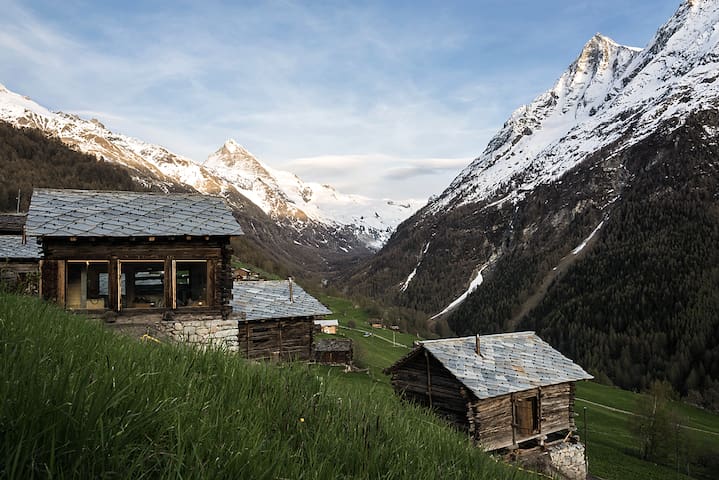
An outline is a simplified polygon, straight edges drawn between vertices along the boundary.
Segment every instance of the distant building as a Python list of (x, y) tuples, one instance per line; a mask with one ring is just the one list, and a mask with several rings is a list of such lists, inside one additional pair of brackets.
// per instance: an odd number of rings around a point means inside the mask
[(0, 213), (0, 236), (5, 235), (22, 235), (26, 219), (26, 214), (22, 213)]
[(353, 357), (352, 340), (345, 338), (321, 338), (314, 341), (312, 353), (312, 357), (315, 362), (320, 363), (334, 365), (351, 365)]
[(322, 333), (328, 334), (332, 334), (332, 335), (336, 334), (339, 326), (338, 320), (334, 319), (327, 320), (314, 320), (314, 324), (317, 329)]
[(42, 256), (42, 252), (40, 247), (35, 240), (31, 238), (29, 242), (21, 235), (0, 235), (0, 283), (12, 289), (22, 287), (31, 290), (26, 293), (36, 293), (37, 286), (37, 279), (39, 272), (39, 266)]
[(239, 328), (239, 350), (245, 357), (253, 359), (281, 359), (310, 360), (313, 337), (313, 321), (333, 313), (316, 299), (307, 293), (292, 280), (276, 281), (235, 282), (233, 290), (232, 308), (241, 316)]

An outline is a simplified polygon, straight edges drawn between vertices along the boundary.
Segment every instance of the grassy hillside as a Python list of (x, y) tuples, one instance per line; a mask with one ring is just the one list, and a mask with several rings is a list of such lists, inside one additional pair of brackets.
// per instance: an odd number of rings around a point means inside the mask
[(113, 334), (100, 326), (37, 300), (0, 294), (0, 478), (267, 478), (318, 479), (330, 478), (495, 479), (525, 478), (527, 474), (495, 462), (469, 445), (464, 436), (444, 427), (440, 421), (420, 409), (401, 404), (385, 387), (357, 386), (307, 366), (255, 363), (218, 351), (201, 352), (187, 347), (136, 341)]
[[(631, 418), (642, 395), (592, 382), (581, 382), (577, 385), (576, 420), (580, 436), (587, 441), (590, 473), (605, 480), (644, 479), (668, 479), (687, 478), (710, 479), (715, 478), (719, 460), (719, 415), (679, 402), (673, 402), (672, 407), (677, 413), (681, 423), (686, 427), (679, 430), (680, 463), (655, 464), (641, 459), (637, 441), (630, 430)], [(372, 385), (378, 393), (383, 392), (393, 394), (387, 377), (381, 371), (408, 352), (416, 336), (401, 334), (394, 336), (399, 346), (392, 345), (392, 331), (373, 329), (367, 324), (368, 314), (362, 308), (343, 298), (324, 296), (320, 299), (332, 309), (342, 328), (339, 333), (354, 340), (357, 364), (369, 369), (368, 374), (337, 374), (340, 380), (349, 384)], [(584, 411), (585, 407), (587, 420), (586, 439), (584, 428)], [(357, 326), (352, 331), (346, 328), (352, 322)], [(369, 331), (373, 336), (365, 337), (361, 331)]]

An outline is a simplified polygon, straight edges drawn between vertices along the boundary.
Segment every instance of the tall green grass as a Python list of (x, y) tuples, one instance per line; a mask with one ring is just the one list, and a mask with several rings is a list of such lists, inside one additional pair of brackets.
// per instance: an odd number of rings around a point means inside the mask
[(118, 336), (91, 322), (34, 299), (0, 294), (0, 478), (16, 479), (37, 478), (285, 478), (292, 479), (387, 478), (435, 479), (440, 478), (493, 479), (525, 478), (527, 474), (496, 462), (468, 444), (465, 436), (453, 431), (422, 409), (402, 404), (394, 397), (370, 388), (355, 388), (307, 366), (252, 363), (221, 351), (201, 351), (178, 345), (144, 343)]

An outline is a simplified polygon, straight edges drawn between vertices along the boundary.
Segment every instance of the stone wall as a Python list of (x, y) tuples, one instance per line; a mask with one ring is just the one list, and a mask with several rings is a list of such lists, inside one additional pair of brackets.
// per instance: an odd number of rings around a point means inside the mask
[(568, 480), (585, 480), (587, 477), (587, 472), (585, 460), (585, 446), (581, 443), (560, 443), (550, 446), (547, 450), (551, 467), (564, 478)]
[(156, 328), (166, 336), (175, 341), (203, 347), (208, 346), (214, 346), (225, 348), (230, 351), (238, 351), (238, 321), (235, 319), (223, 320), (209, 317), (211, 318), (204, 318), (182, 319), (176, 318), (171, 321), (163, 321), (156, 325)]

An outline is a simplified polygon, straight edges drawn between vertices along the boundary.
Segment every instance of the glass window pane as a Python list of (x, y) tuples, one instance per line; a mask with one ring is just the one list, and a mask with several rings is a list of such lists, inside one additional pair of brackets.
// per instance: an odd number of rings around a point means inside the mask
[(68, 262), (67, 266), (66, 283), (66, 307), (73, 309), (107, 309), (108, 301), (108, 262)]
[(176, 261), (176, 283), (177, 307), (192, 306), (207, 306), (207, 262), (188, 262)]
[(164, 262), (160, 261), (153, 262), (121, 262), (121, 282), (122, 308), (160, 308), (164, 306)]

